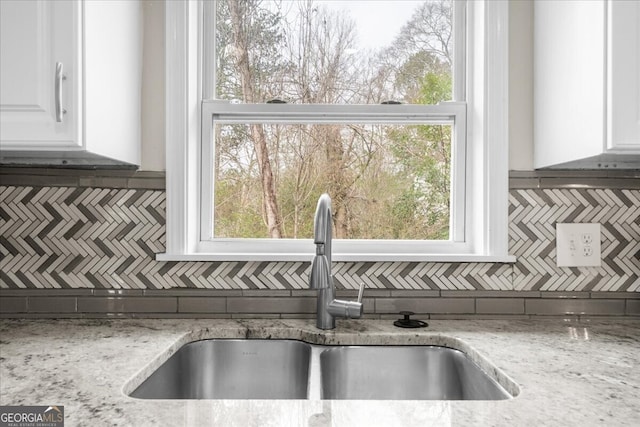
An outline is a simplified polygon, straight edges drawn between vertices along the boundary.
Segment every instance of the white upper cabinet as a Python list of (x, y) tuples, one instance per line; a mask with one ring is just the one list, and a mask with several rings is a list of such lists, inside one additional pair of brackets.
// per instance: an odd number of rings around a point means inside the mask
[(569, 0), (553, 1), (537, 0), (534, 4), (534, 164), (536, 168), (553, 167), (582, 168), (637, 168), (640, 163), (640, 2), (634, 1)]
[(640, 1), (617, 1), (609, 3), (608, 12), (607, 50), (608, 54), (607, 69), (607, 126), (607, 149), (622, 152), (626, 150), (640, 152)]
[(142, 54), (141, 37), (141, 4), (134, 0), (81, 1), (77, 0), (16, 1), (0, 0), (0, 148), (5, 155), (12, 152), (60, 153), (61, 157), (65, 155), (86, 153), (128, 164), (140, 165), (140, 98)]
[(30, 146), (37, 146), (43, 149), (82, 148), (80, 134), (80, 87), (75, 83), (81, 79), (79, 61), (80, 22), (78, 16), (79, 8), (71, 2), (59, 1), (0, 1), (0, 66), (0, 109), (1, 115), (0, 138), (4, 149), (24, 149)]

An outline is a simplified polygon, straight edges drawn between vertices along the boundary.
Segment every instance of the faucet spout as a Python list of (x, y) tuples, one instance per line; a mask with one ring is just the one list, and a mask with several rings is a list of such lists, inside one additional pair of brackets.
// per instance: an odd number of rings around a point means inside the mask
[(329, 265), (329, 273), (331, 272), (332, 238), (332, 220), (331, 199), (328, 194), (324, 193), (320, 197), (318, 201), (314, 219), (314, 244), (316, 244), (316, 252), (325, 256)]
[(318, 290), (317, 309), (317, 328), (322, 329), (335, 329), (335, 318), (360, 318), (363, 312), (362, 297), (363, 285), (362, 283), (357, 301), (344, 301), (335, 299), (335, 290), (331, 268), (332, 264), (332, 228), (331, 199), (328, 194), (324, 194), (319, 198), (314, 220), (314, 243), (316, 247), (316, 254), (313, 260), (311, 269), (309, 287)]

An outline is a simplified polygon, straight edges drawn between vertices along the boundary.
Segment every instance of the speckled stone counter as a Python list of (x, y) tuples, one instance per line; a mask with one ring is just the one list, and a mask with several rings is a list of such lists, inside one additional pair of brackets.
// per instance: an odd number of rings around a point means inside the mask
[[(431, 321), (428, 329), (404, 330), (393, 327), (390, 321), (342, 321), (334, 331), (318, 331), (310, 320), (0, 320), (0, 405), (64, 405), (66, 426), (415, 426), (581, 426), (600, 425), (613, 426), (636, 425), (640, 416), (640, 321), (613, 321), (600, 320), (577, 322), (555, 319), (530, 321)], [(141, 400), (130, 398), (125, 394), (182, 344), (195, 339), (214, 338), (278, 338), (299, 339), (318, 344), (450, 344), (470, 352), (480, 364), (489, 362), (497, 367), (504, 380), (512, 379), (518, 386), (515, 399), (496, 401), (341, 401), (319, 400)]]

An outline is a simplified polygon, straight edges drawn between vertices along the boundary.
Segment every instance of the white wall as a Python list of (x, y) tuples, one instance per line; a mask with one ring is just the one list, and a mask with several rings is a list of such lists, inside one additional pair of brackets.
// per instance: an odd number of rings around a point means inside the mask
[(510, 1), (509, 8), (509, 123), (509, 170), (533, 170), (533, 2), (529, 0)]
[[(509, 120), (510, 155), (509, 166), (510, 170), (533, 170), (533, 7), (532, 0), (510, 1), (510, 15), (509, 30), (510, 44), (509, 53), (510, 57), (509, 98), (510, 107)], [(164, 0), (143, 0), (144, 20), (143, 75), (142, 98), (142, 170), (165, 170), (164, 129)]]
[(142, 142), (141, 159), (141, 170), (157, 171), (165, 169), (165, 121), (164, 117), (165, 101), (164, 81), (165, 77), (164, 50), (164, 0), (143, 0), (143, 7), (144, 18), (143, 49), (142, 92), (141, 118), (142, 122), (141, 133)]

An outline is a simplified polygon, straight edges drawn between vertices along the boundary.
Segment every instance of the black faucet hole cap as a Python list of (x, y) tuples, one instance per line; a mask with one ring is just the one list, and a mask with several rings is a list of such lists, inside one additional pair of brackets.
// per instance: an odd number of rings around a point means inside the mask
[(411, 319), (410, 316), (416, 314), (411, 311), (400, 311), (399, 314), (403, 315), (403, 318), (397, 320), (393, 322), (394, 326), (404, 328), (414, 328), (427, 327), (429, 323), (419, 320), (415, 319)]

